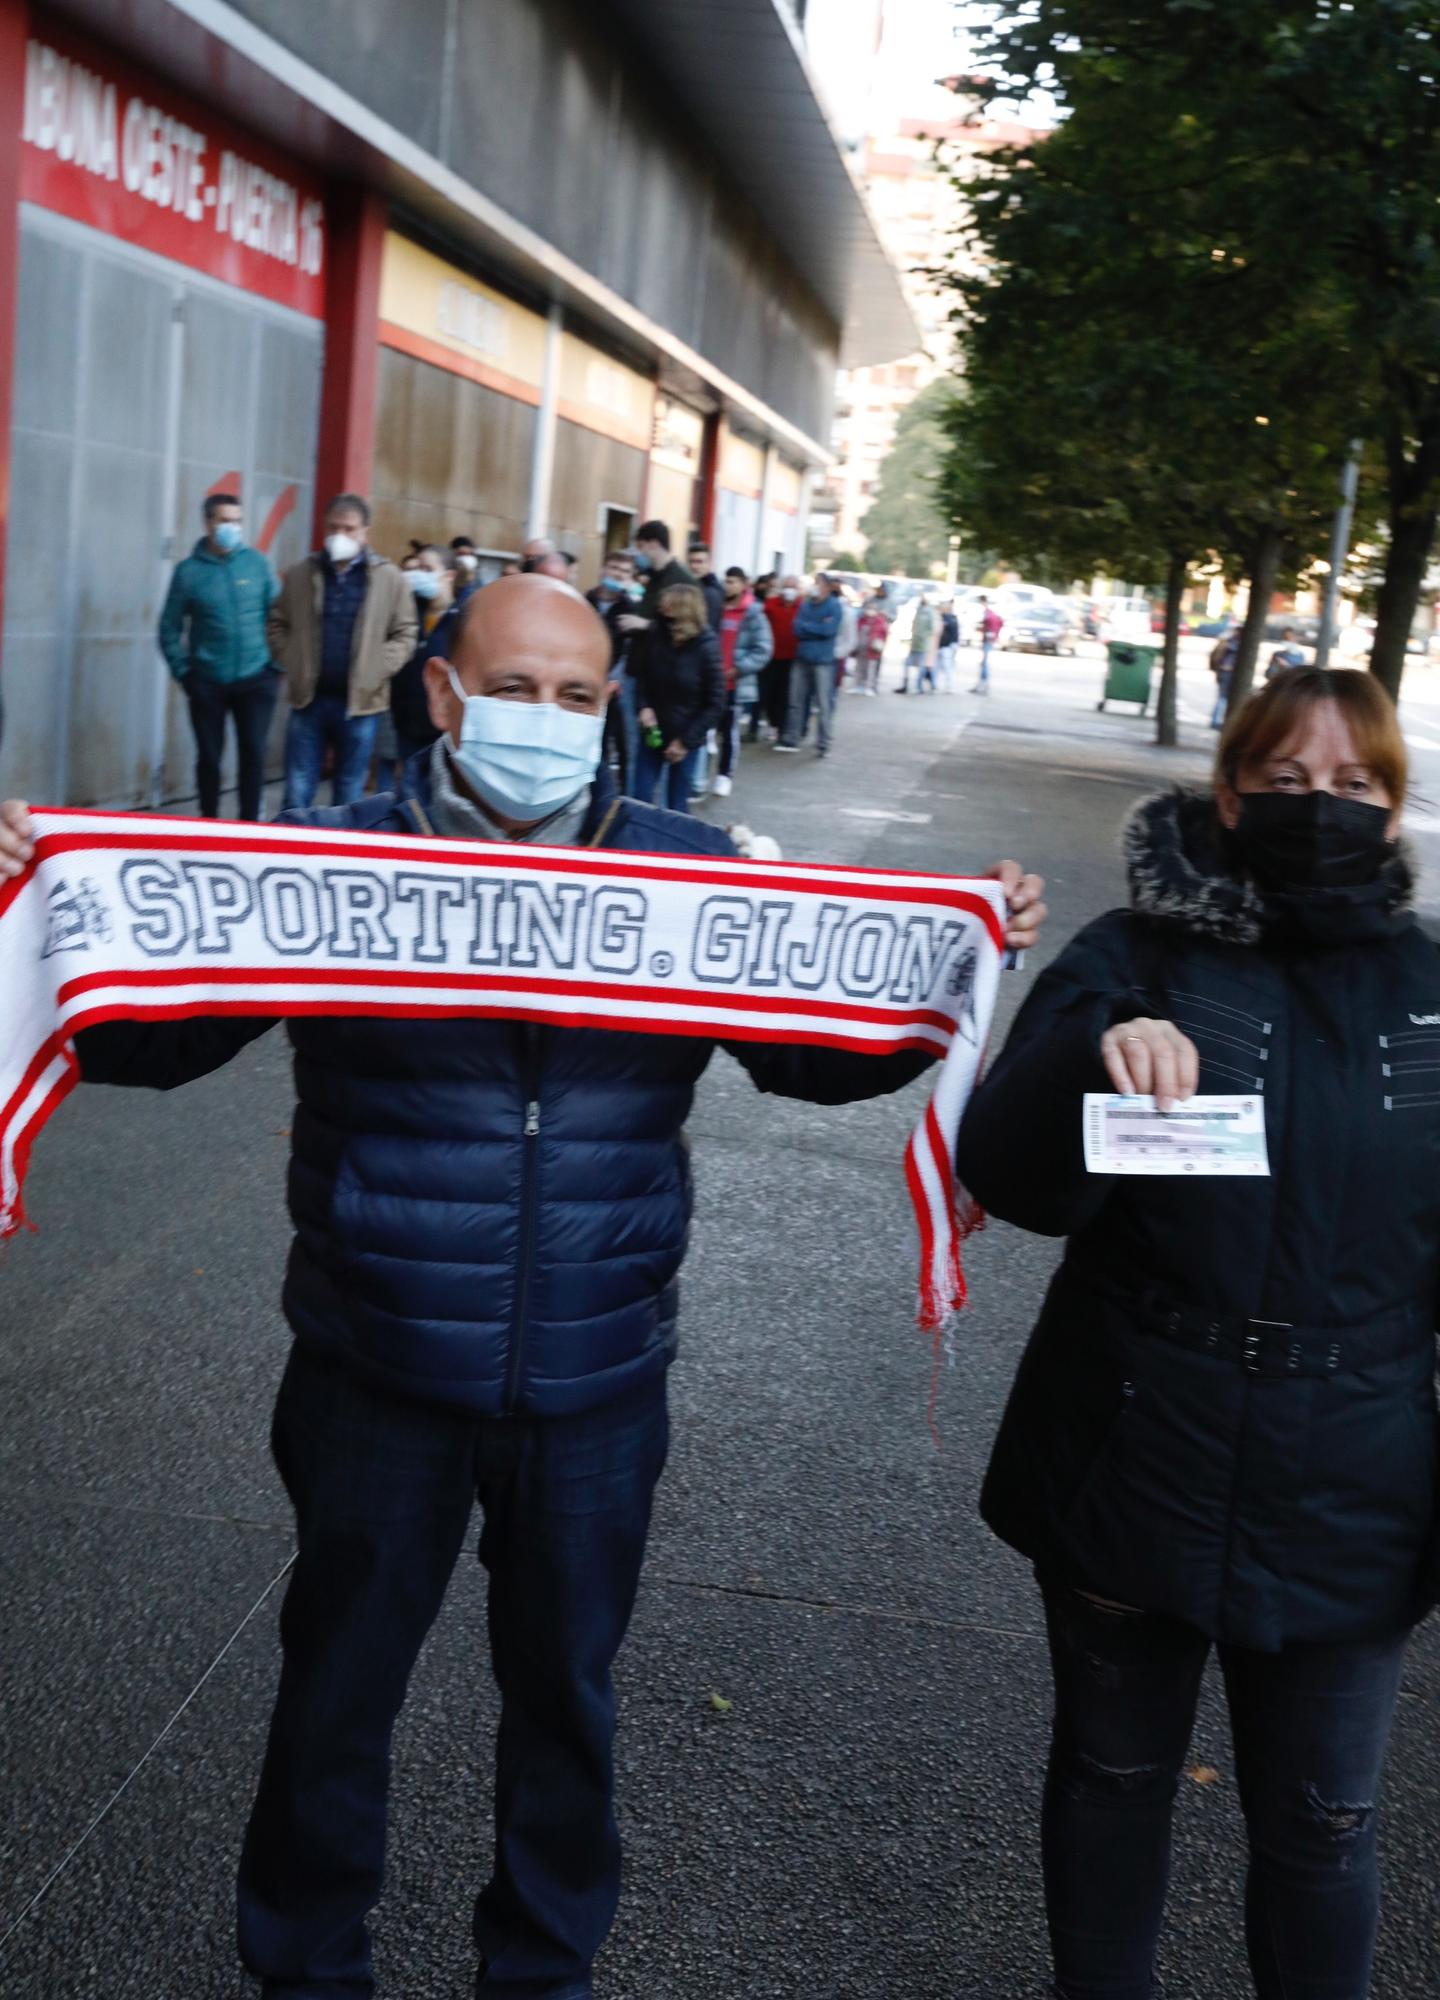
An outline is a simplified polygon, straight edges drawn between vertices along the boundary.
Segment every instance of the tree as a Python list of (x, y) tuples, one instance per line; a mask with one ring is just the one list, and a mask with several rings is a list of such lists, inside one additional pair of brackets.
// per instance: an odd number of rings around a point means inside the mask
[[(1246, 0), (1029, 0), (999, 8), (979, 47), (981, 102), (1042, 87), (1062, 100), (1071, 156), (1093, 148), (1097, 161), (1128, 154), (1130, 216), (1137, 232), (1166, 231), (1180, 215), (1194, 224), (1193, 251), (1234, 274), (1236, 299), (1279, 298), (1279, 318), (1252, 313), (1285, 400), (1267, 399), (1259, 414), (1307, 419), (1327, 462), (1333, 454), (1337, 373), (1349, 402), (1349, 433), (1371, 440), (1384, 467), (1388, 539), (1372, 666), (1393, 694), (1398, 691), (1404, 654), (1440, 517), (1440, 250), (1435, 201), (1440, 176), (1440, 10), (1435, 0), (1270, 0), (1261, 8)], [(1296, 555), (1288, 522), (1260, 510), (1251, 561), (1278, 566)], [(1301, 334), (1288, 359), (1307, 353), (1307, 367), (1287, 367), (1270, 334), (1287, 323)], [(1307, 368), (1319, 388), (1318, 399), (1306, 392)], [(1146, 113), (1167, 106), (1169, 122)]]
[[(1179, 165), (1200, 143), (1164, 87), (1135, 86), (1122, 123), (1088, 71), (1072, 80), (1070, 119), (1040, 146), (1000, 157), (997, 167), (963, 183), (969, 220), (956, 264), (943, 278), (953, 289), (965, 380), (949, 421), (951, 448), (943, 490), (955, 522), (1032, 572), (1047, 558), (1070, 569), (1165, 578), (1165, 649), (1156, 733), (1161, 744), (1174, 744), (1180, 608), (1192, 565), (1216, 551), (1254, 571), (1254, 601), (1263, 609), (1285, 550), (1322, 547), (1350, 404), (1334, 352), (1335, 326), (1316, 303), (1298, 321), (1226, 233), (1202, 170), (1182, 185)], [(1164, 158), (1172, 180), (1163, 203), (1143, 201), (1144, 176)]]
[(951, 531), (938, 491), (947, 443), (946, 420), (955, 391), (942, 379), (922, 390), (900, 414), (894, 443), (881, 470), (877, 492), (860, 523), (867, 540), (866, 568), (874, 572), (925, 577), (948, 560)]

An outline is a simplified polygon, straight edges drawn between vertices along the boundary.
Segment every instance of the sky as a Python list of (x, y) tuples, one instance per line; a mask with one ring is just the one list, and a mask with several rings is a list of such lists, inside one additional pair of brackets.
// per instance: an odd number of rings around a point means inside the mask
[(812, 63), (842, 133), (853, 139), (868, 130), (880, 133), (893, 129), (901, 116), (939, 116), (954, 108), (948, 93), (936, 89), (933, 79), (955, 71), (964, 57), (964, 41), (956, 39), (955, 27), (969, 9), (952, 7), (947, 0), (883, 0), (884, 30), (878, 62), (872, 53), (876, 18), (881, 0), (809, 0), (806, 28)]

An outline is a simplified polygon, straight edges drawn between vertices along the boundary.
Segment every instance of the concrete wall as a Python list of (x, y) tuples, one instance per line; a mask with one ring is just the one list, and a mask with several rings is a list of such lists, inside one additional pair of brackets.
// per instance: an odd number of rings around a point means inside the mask
[(237, 10), (327, 75), (814, 438), (828, 435), (838, 332), (768, 238), (762, 218), (726, 188), (723, 165), (704, 159), (669, 104), (664, 81), (648, 68), (644, 49), (616, 35), (602, 10), (554, 0), (319, 0), (231, 0)]

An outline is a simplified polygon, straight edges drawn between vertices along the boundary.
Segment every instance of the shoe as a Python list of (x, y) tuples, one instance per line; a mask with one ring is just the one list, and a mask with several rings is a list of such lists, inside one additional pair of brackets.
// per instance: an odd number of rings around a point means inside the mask
[(727, 775), (718, 775), (715, 779), (713, 785), (714, 794), (718, 797), (728, 797), (732, 791), (732, 779)]
[(878, 694), (877, 688), (873, 687), (867, 687), (864, 691), (868, 697), (873, 698)]
[(828, 753), (827, 747), (823, 747), (817, 746), (816, 755), (817, 759), (822, 759), (826, 757)]
[(775, 752), (781, 754), (798, 754), (798, 745), (781, 742), (777, 742), (772, 746)]
[(907, 689), (903, 684), (894, 690), (898, 695), (904, 695), (907, 693)]

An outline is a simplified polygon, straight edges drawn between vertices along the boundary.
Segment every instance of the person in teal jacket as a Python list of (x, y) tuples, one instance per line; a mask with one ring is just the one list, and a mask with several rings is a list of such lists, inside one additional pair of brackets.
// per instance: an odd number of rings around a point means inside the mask
[(271, 661), (265, 620), (280, 587), (267, 559), (244, 542), (242, 508), (236, 495), (211, 494), (202, 509), (206, 532), (176, 567), (159, 623), (159, 644), (174, 679), (186, 694), (197, 747), (196, 778), (202, 815), (212, 818), (219, 816), (220, 771), (228, 717), (234, 716), (239, 758), (239, 818), (252, 821), (260, 818), (266, 744), (282, 677)]

